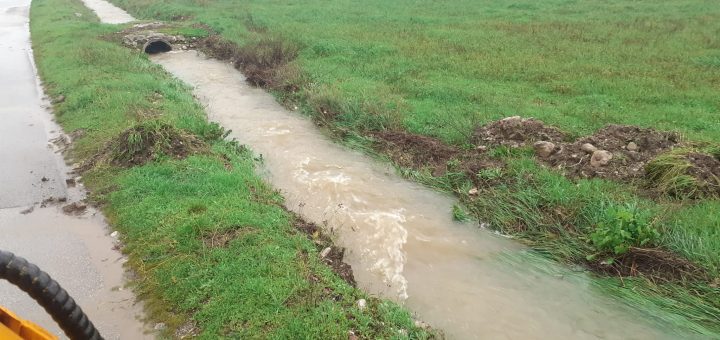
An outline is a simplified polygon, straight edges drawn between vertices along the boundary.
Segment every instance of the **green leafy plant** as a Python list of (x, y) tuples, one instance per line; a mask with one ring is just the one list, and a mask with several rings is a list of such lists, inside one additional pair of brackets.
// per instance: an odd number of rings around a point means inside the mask
[(502, 168), (496, 167), (492, 167), (494, 168), (486, 168), (479, 171), (476, 176), (480, 179), (489, 181), (501, 178), (503, 176), (503, 172)]
[[(631, 247), (651, 245), (661, 236), (651, 223), (649, 214), (640, 210), (633, 204), (629, 204), (624, 206), (611, 205), (606, 209), (603, 220), (597, 226), (595, 230), (590, 236), (590, 240), (594, 247), (600, 252), (610, 252), (616, 255), (621, 255), (627, 252)], [(591, 255), (587, 258), (590, 260), (595, 257)]]
[(453, 218), (457, 221), (461, 222), (465, 222), (471, 219), (467, 211), (459, 205), (455, 204), (452, 209)]

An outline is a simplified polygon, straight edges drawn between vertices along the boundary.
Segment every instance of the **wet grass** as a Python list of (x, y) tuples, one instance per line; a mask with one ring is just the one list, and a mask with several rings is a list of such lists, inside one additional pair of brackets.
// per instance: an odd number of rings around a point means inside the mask
[[(362, 2), (309, 0), (297, 3), (263, 1), (127, 0), (112, 0), (139, 17), (168, 20), (185, 15), (212, 28), (237, 48), (250, 47), (268, 39), (282, 39), (300, 47), (297, 57), (286, 64), (294, 71), (279, 75), (291, 87), (270, 87), (284, 103), (298, 107), (322, 125), (330, 127), (351, 146), (374, 153), (367, 130), (400, 129), (437, 138), (460, 148), (469, 148), (474, 127), (510, 115), (534, 117), (561, 128), (573, 137), (588, 134), (607, 124), (629, 124), (679, 132), (688, 140), (716, 143), (720, 140), (720, 103), (716, 94), (720, 78), (720, 4), (707, 0), (649, 2), (618, 0), (601, 2), (533, 1), (369, 1)], [(658, 159), (655, 164), (661, 182), (648, 185), (668, 194), (651, 196), (641, 184), (620, 184), (602, 180), (570, 180), (537, 164), (530, 149), (501, 147), (488, 149), (487, 155), (507, 166), (482, 170), (475, 179), (458, 170), (436, 178), (428, 170), (400, 169), (405, 176), (442, 190), (456, 193), (465, 206), (456, 206), (451, 213), (461, 220), (471, 215), (526, 244), (546, 256), (563, 262), (595, 268), (618, 256), (597, 248), (591, 238), (622, 207), (633, 207), (643, 212), (642, 225), (660, 233), (649, 245), (679, 257), (678, 264), (687, 259), (702, 270), (702, 276), (666, 281), (662, 275), (618, 275), (601, 268), (596, 285), (649, 315), (660, 315), (658, 309), (676, 313), (663, 321), (713, 337), (720, 337), (720, 294), (718, 290), (720, 238), (719, 200), (710, 198), (691, 200), (671, 192), (693, 190), (678, 159)], [(617, 249), (641, 246), (641, 241), (633, 240)], [(483, 183), (477, 195), (467, 195), (478, 182)]]
[[(720, 124), (716, 116), (720, 104), (715, 93), (718, 82), (720, 50), (720, 6), (713, 0), (642, 2), (624, 0), (579, 2), (552, 1), (482, 1), (454, 0), (450, 2), (373, 0), (363, 2), (310, 0), (292, 3), (254, 0), (239, 2), (231, 0), (204, 2), (193, 0), (113, 0), (140, 17), (169, 20), (180, 15), (188, 16), (215, 29), (228, 39), (243, 45), (270, 35), (281, 36), (304, 47), (297, 62), (311, 78), (315, 92), (335, 92), (345, 102), (362, 109), (363, 104), (376, 103), (384, 110), (402, 107), (402, 122), (412, 132), (439, 137), (448, 142), (464, 143), (475, 124), (511, 115), (532, 116), (578, 134), (587, 134), (609, 123), (624, 123), (669, 130), (678, 129), (693, 139), (720, 140)], [(348, 125), (362, 124), (362, 110), (343, 117)]]
[[(100, 203), (112, 226), (119, 230), (135, 276), (134, 287), (145, 303), (151, 322), (165, 322), (164, 337), (196, 336), (203, 338), (348, 338), (350, 331), (362, 338), (427, 338), (432, 335), (416, 327), (409, 313), (393, 303), (369, 297), (340, 279), (319, 257), (315, 242), (296, 228), (296, 219), (282, 208), (282, 197), (255, 174), (256, 160), (251, 152), (235, 143), (223, 140), (223, 129), (207, 122), (202, 109), (194, 100), (188, 88), (170, 77), (140, 53), (128, 50), (101, 38), (119, 28), (98, 23), (92, 13), (76, 0), (36, 0), (32, 2), (31, 29), (36, 61), (48, 95), (54, 98), (65, 97), (54, 106), (57, 119), (66, 131), (78, 136), (71, 155), (74, 161), (85, 162), (115, 145), (118, 140), (126, 144), (121, 160), (142, 158), (140, 162), (93, 162), (83, 175), (93, 201)], [(180, 137), (202, 142), (202, 152), (172, 153), (174, 140)], [(365, 310), (357, 308), (357, 300), (362, 298), (368, 301)]]

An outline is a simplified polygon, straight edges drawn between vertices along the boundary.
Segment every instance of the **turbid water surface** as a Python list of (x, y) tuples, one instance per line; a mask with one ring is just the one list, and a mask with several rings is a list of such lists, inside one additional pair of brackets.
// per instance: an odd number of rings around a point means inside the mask
[(673, 337), (667, 330), (659, 331), (656, 324), (599, 293), (582, 273), (575, 273), (533, 256), (517, 243), (471, 225), (454, 222), (451, 216), (453, 198), (400, 178), (391, 168), (357, 152), (336, 144), (324, 136), (310, 120), (279, 105), (271, 95), (247, 84), (243, 75), (227, 63), (207, 58), (193, 50), (156, 55), (151, 58), (174, 75), (194, 88), (194, 93), (205, 106), (210, 119), (232, 130), (232, 136), (262, 156), (265, 174), (273, 186), (281, 190), (290, 209), (334, 232), (339, 244), (347, 248), (347, 260), (352, 266), (361, 288), (404, 304), (420, 318), (445, 331), (451, 338), (520, 339), (654, 339)]

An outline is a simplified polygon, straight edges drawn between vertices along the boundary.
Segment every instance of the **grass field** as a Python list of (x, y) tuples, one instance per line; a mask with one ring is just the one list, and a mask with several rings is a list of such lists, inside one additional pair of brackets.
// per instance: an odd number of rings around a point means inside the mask
[[(294, 86), (271, 87), (281, 100), (322, 121), (331, 120), (330, 128), (341, 132), (345, 142), (369, 150), (368, 131), (401, 130), (436, 138), (460, 148), (472, 148), (471, 135), (477, 126), (512, 115), (538, 118), (567, 132), (572, 138), (589, 134), (608, 124), (626, 124), (679, 132), (687, 141), (719, 143), (720, 133), (720, 3), (709, 0), (669, 1), (508, 1), (345, 1), (111, 0), (140, 18), (204, 23), (225, 39), (250, 50), (268, 41), (282, 41), (298, 50), (296, 59), (279, 69), (280, 81)], [(559, 261), (594, 266), (602, 249), (625, 251), (628, 244), (608, 236), (633, 238), (629, 245), (667, 250), (701, 269), (703, 280), (659, 280), (651, 275), (630, 276), (607, 273), (596, 276), (600, 286), (634, 306), (651, 314), (658, 308), (676, 312), (678, 318), (667, 321), (710, 336), (720, 337), (720, 213), (718, 198), (682, 199), (644, 195), (639, 183), (620, 183), (597, 179), (573, 180), (537, 164), (530, 149), (494, 148), (488, 153), (506, 166), (482, 170), (477, 176), (491, 185), (482, 188), (477, 198), (467, 194), (474, 184), (459, 171), (437, 177), (422, 169), (401, 169), (405, 175), (432, 186), (456, 193), (465, 206), (452, 212), (462, 218), (468, 213)]]
[[(196, 335), (203, 338), (347, 338), (350, 331), (364, 338), (393, 338), (403, 334), (415, 338), (426, 338), (430, 334), (415, 327), (410, 314), (395, 304), (369, 297), (342, 280), (319, 257), (315, 242), (295, 227), (297, 220), (282, 208), (282, 198), (255, 174), (256, 161), (250, 151), (222, 139), (223, 130), (207, 121), (201, 107), (195, 102), (188, 89), (142, 55), (101, 38), (116, 31), (117, 27), (99, 24), (94, 15), (77, 0), (34, 0), (31, 11), (31, 30), (36, 61), (48, 95), (53, 98), (66, 97), (54, 107), (58, 121), (67, 132), (78, 136), (72, 152), (73, 160), (91, 165), (83, 177), (94, 201), (100, 204), (113, 227), (120, 231), (135, 279), (134, 286), (147, 307), (149, 321), (166, 323), (165, 337)], [(183, 158), (168, 146), (173, 138), (182, 138), (194, 146), (188, 158)], [(122, 163), (147, 150), (153, 151), (145, 161), (131, 167)], [(357, 299), (367, 299), (367, 307), (362, 311), (357, 305)]]
[(354, 116), (370, 112), (399, 111), (403, 125), (410, 131), (435, 136), (452, 143), (464, 143), (475, 124), (511, 115), (532, 116), (578, 134), (586, 134), (611, 122), (677, 130), (694, 139), (720, 140), (720, 100), (717, 95), (720, 77), (720, 6), (713, 0), (673, 1), (522, 1), (478, 1), (456, 0), (448, 2), (424, 1), (295, 1), (163, 0), (116, 0), (114, 2), (142, 16), (169, 20), (178, 16), (188, 16), (209, 25), (231, 40), (244, 44), (269, 31), (301, 44), (302, 51), (297, 61), (309, 76), (317, 93), (337, 96), (348, 109), (344, 118), (349, 125), (360, 124), (366, 120)]

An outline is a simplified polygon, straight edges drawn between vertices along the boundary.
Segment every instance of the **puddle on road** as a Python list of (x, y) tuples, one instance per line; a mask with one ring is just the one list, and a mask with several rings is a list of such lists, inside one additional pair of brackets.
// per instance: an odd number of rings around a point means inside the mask
[(322, 135), (309, 119), (283, 108), (264, 90), (247, 86), (244, 76), (227, 63), (206, 58), (194, 51), (158, 54), (151, 59), (194, 88), (194, 93), (207, 108), (209, 118), (232, 130), (231, 136), (263, 156), (265, 174), (274, 187), (280, 189), (285, 197), (288, 208), (333, 231), (340, 245), (347, 248), (347, 262), (352, 265), (358, 284), (365, 290), (403, 303), (423, 320), (445, 331), (450, 338), (535, 339), (646, 339), (673, 338), (667, 330), (660, 331), (655, 323), (641, 317), (621, 304), (601, 296), (584, 276), (534, 258), (530, 261), (531, 254), (515, 243), (486, 231), (454, 222), (451, 218), (452, 198), (399, 178), (392, 169), (356, 152), (335, 144)]

